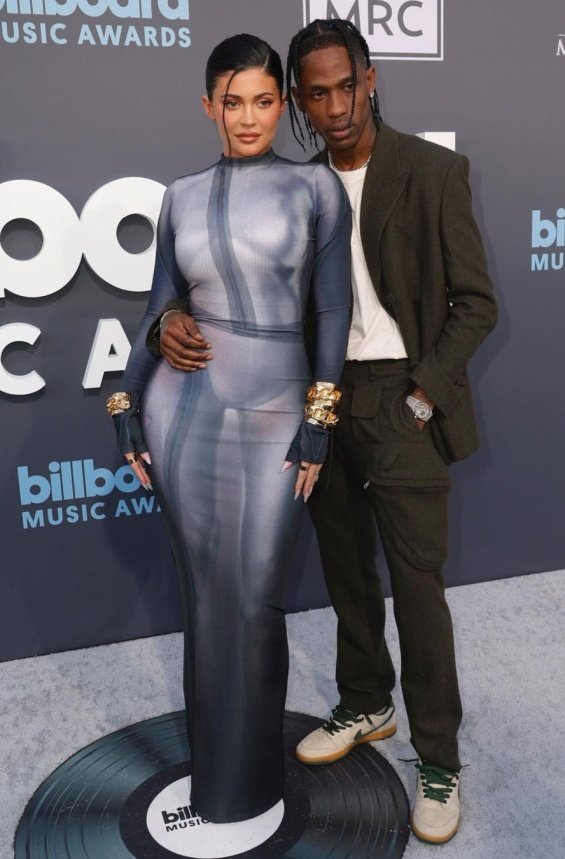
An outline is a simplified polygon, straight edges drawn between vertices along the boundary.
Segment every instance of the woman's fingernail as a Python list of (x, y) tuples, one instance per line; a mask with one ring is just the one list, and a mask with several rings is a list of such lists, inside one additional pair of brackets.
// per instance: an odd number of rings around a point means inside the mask
[(291, 463), (287, 461), (284, 461), (281, 467), (280, 473), (283, 473), (292, 467), (292, 463)]
[(295, 502), (299, 497), (300, 493), (300, 491), (296, 491), (295, 496), (294, 494), (294, 498)]

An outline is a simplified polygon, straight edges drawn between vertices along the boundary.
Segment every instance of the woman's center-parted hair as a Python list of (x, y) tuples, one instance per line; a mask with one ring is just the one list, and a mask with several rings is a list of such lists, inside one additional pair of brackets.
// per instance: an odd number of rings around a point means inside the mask
[[(237, 74), (250, 69), (260, 69), (274, 79), (282, 100), (284, 88), (284, 74), (280, 56), (267, 42), (260, 38), (250, 34), (243, 33), (225, 39), (214, 48), (209, 57), (206, 65), (205, 80), (207, 97), (211, 100), (218, 78), (229, 73), (230, 75), (224, 92), (228, 93), (230, 85)], [(225, 104), (222, 113), (224, 129), (231, 153), (231, 144), (225, 121)]]
[[(357, 28), (349, 21), (341, 19), (316, 19), (296, 34), (290, 43), (286, 71), (286, 87), (290, 121), (293, 135), (304, 150), (305, 137), (300, 117), (292, 95), (293, 84), (300, 92), (300, 71), (303, 58), (314, 51), (336, 46), (347, 49), (351, 66), (353, 90), (351, 113), (352, 118), (355, 108), (356, 90), (358, 79), (358, 63), (368, 69), (371, 65), (370, 52), (367, 42)], [(378, 97), (376, 91), (369, 97), (374, 120), (377, 128), (381, 119)], [(317, 137), (308, 117), (304, 113), (304, 123), (308, 137), (308, 142), (318, 148)]]
[(228, 82), (228, 86), (236, 74), (254, 68), (261, 69), (275, 80), (282, 99), (284, 87), (284, 75), (280, 56), (268, 43), (258, 37), (244, 33), (227, 38), (214, 48), (207, 61), (205, 77), (207, 97), (211, 100), (218, 78), (228, 73), (232, 73)]

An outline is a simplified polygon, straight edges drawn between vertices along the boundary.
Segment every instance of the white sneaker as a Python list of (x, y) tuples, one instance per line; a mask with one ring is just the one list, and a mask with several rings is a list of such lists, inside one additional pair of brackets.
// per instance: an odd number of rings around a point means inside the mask
[(449, 841), (457, 832), (460, 814), (459, 787), (459, 772), (450, 771), (437, 766), (421, 763), (416, 764), (419, 771), (417, 795), (412, 815), (411, 826), (413, 833), (422, 841), (437, 844)]
[(296, 750), (296, 759), (307, 764), (320, 764), (332, 762), (342, 758), (356, 745), (386, 738), (393, 735), (397, 731), (394, 706), (392, 701), (376, 714), (358, 714), (339, 705), (333, 709), (330, 719), (321, 727), (312, 732), (301, 741)]

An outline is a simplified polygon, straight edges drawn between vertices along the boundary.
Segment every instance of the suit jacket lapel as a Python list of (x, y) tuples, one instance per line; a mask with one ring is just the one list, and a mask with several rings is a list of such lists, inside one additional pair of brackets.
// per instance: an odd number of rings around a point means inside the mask
[[(379, 246), (383, 229), (399, 198), (410, 174), (409, 170), (402, 167), (398, 149), (398, 133), (381, 121), (375, 141), (364, 184), (361, 203), (360, 226), (362, 245), (367, 265), (373, 285), (381, 303), (387, 306), (389, 297), (382, 295)], [(312, 159), (329, 165), (328, 150), (324, 149)], [(387, 307), (390, 313), (392, 308)]]
[[(383, 229), (400, 196), (410, 172), (401, 166), (398, 148), (398, 135), (394, 130), (381, 122), (376, 138), (363, 189), (360, 220), (361, 238), (366, 261), (374, 287), (379, 293), (380, 281), (380, 266), (379, 245)], [(382, 302), (383, 296), (378, 295)]]

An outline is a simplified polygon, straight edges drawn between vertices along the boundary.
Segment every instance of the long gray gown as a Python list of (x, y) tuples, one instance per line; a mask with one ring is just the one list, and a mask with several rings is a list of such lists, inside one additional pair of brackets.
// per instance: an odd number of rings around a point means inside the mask
[[(152, 476), (165, 516), (179, 572), (185, 615), (185, 689), (192, 760), (192, 804), (203, 818), (217, 822), (237, 821), (262, 813), (283, 797), (282, 728), (288, 668), (288, 654), (283, 599), (290, 556), (304, 503), (293, 499), (296, 468), (280, 473), (289, 446), (303, 422), (305, 391), (312, 380), (339, 382), (346, 351), (350, 294), (349, 253), (350, 211), (340, 181), (323, 165), (291, 163), (272, 152), (248, 159), (224, 158), (204, 171), (175, 180), (165, 193), (157, 234), (158, 248), (151, 294), (123, 379), (123, 390), (141, 393), (142, 430), (153, 461)], [(185, 297), (204, 337), (212, 343), (213, 359), (205, 371), (181, 373), (150, 354), (145, 347), (145, 335), (167, 301)], [(309, 289), (312, 293), (317, 325), (315, 356), (311, 369), (304, 347), (304, 318)]]

